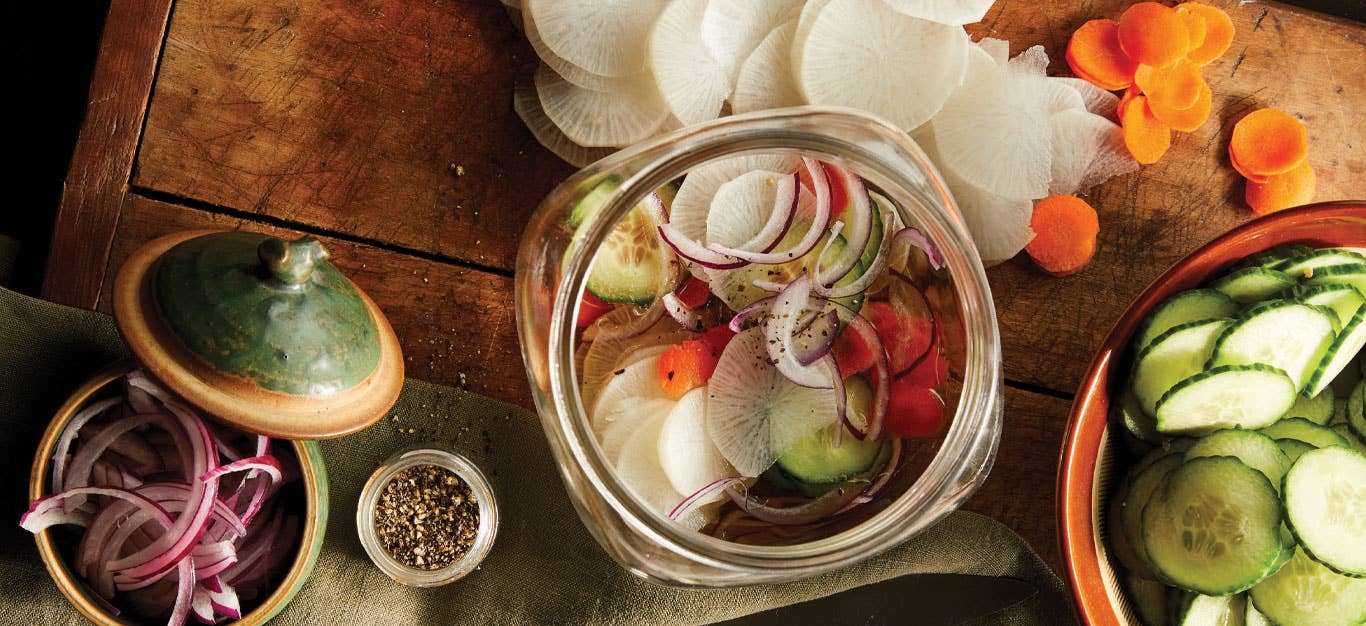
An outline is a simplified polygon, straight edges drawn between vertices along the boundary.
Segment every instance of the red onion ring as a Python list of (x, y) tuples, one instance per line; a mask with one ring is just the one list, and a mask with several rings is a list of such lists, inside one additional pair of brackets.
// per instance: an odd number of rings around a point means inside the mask
[(726, 477), (714, 481), (701, 488), (678, 503), (668, 514), (669, 519), (677, 521), (682, 519), (698, 508), (713, 495), (734, 485), (745, 486), (744, 478), (736, 477)]
[(826, 368), (813, 365), (802, 365), (797, 359), (799, 354), (794, 341), (794, 332), (800, 319), (810, 303), (811, 281), (805, 273), (790, 283), (771, 305), (770, 314), (764, 325), (767, 352), (772, 362), (783, 375), (795, 384), (810, 388), (831, 388)]
[(805, 503), (792, 507), (773, 507), (760, 503), (754, 499), (731, 490), (725, 492), (740, 508), (750, 515), (760, 520), (779, 525), (794, 525), (805, 524), (821, 521), (841, 511), (847, 505), (859, 496), (864, 491), (852, 488), (852, 483), (841, 483), (820, 496)]
[(846, 308), (850, 315), (846, 330), (855, 332), (873, 353), (876, 382), (871, 414), (863, 432), (856, 428), (846, 418), (845, 423), (848, 428), (857, 438), (862, 439), (870, 437), (875, 439), (880, 435), (889, 404), (891, 378), (888, 354), (873, 324), (863, 317)]
[(800, 241), (788, 250), (777, 252), (755, 252), (727, 246), (713, 245), (708, 247), (713, 254), (760, 264), (782, 264), (803, 256), (815, 248), (829, 226), (831, 210), (831, 194), (828, 181), (823, 168), (818, 161), (803, 156), (804, 162), (812, 178), (813, 186), (817, 199), (816, 212), (811, 226)]
[(685, 329), (693, 331), (701, 331), (703, 324), (701, 316), (683, 304), (675, 293), (670, 292), (661, 297), (665, 309), (671, 317)]
[[(846, 236), (846, 245), (842, 254), (832, 267), (823, 270), (819, 262), (815, 265), (813, 278), (817, 284), (829, 287), (842, 279), (856, 267), (861, 259), (871, 237), (874, 217), (872, 203), (868, 190), (862, 179), (848, 170), (832, 164), (826, 164), (826, 169), (833, 171), (838, 183), (843, 186), (850, 203), (846, 216), (850, 219)], [(823, 260), (825, 256), (823, 251), (819, 259)], [(833, 234), (829, 241), (834, 242)]]

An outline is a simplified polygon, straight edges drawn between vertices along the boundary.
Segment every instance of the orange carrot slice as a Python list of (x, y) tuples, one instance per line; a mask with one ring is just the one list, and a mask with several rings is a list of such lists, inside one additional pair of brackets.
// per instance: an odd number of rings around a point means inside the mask
[(1147, 96), (1139, 95), (1134, 98), (1127, 107), (1121, 120), (1124, 142), (1133, 157), (1141, 164), (1145, 165), (1154, 163), (1161, 158), (1171, 146), (1171, 128), (1154, 116), (1147, 104)]
[(1241, 166), (1240, 171), (1260, 176), (1270, 176), (1287, 172), (1299, 166), (1307, 156), (1307, 130), (1301, 122), (1283, 111), (1273, 108), (1265, 108), (1250, 113), (1235, 123), (1229, 148), (1231, 154)]
[(1074, 32), (1068, 44), (1065, 57), (1074, 74), (1104, 89), (1111, 90), (1121, 90), (1132, 84), (1137, 65), (1121, 49), (1118, 36), (1119, 24), (1112, 20), (1102, 19), (1086, 22)]
[(1316, 189), (1316, 174), (1307, 161), (1287, 173), (1271, 176), (1263, 183), (1249, 181), (1246, 185), (1245, 198), (1255, 214), (1263, 215), (1312, 202)]
[(1135, 74), (1135, 83), (1148, 98), (1150, 105), (1156, 104), (1168, 109), (1185, 109), (1194, 105), (1206, 83), (1197, 66), (1183, 58), (1165, 67), (1156, 67), (1140, 64)]
[(1170, 109), (1163, 106), (1155, 99), (1150, 98), (1147, 103), (1154, 116), (1174, 130), (1184, 132), (1192, 132), (1196, 130), (1208, 119), (1212, 106), (1212, 91), (1206, 83), (1202, 88), (1195, 104), (1185, 109)]
[(1190, 51), (1190, 37), (1184, 21), (1173, 9), (1154, 2), (1140, 2), (1129, 7), (1119, 19), (1118, 36), (1121, 47), (1128, 57), (1140, 63), (1158, 67), (1163, 67), (1185, 56)]
[(1041, 269), (1055, 276), (1066, 276), (1077, 272), (1088, 263), (1094, 255), (1099, 228), (1097, 212), (1089, 204), (1077, 197), (1068, 195), (1048, 196), (1036, 203), (1031, 220), (1031, 227), (1037, 235), (1026, 247), (1026, 251)]
[(1121, 97), (1116, 107), (1116, 120), (1122, 120), (1125, 111), (1134, 98), (1142, 94), (1141, 90), (1135, 86), (1130, 86)]
[(1183, 21), (1187, 29), (1189, 40), (1190, 49), (1194, 50), (1198, 49), (1202, 46), (1207, 35), (1207, 24), (1203, 15), (1194, 11), (1184, 9), (1177, 7), (1176, 11), (1178, 15)]
[(1192, 62), (1202, 66), (1207, 64), (1221, 56), (1230, 47), (1234, 34), (1234, 27), (1229, 15), (1219, 8), (1195, 2), (1188, 2), (1178, 6), (1175, 10), (1179, 13), (1194, 14), (1204, 18), (1205, 30), (1203, 41), (1193, 45), (1186, 58)]
[(1250, 182), (1264, 183), (1268, 181), (1270, 176), (1254, 174), (1250, 172), (1240, 164), (1235, 154), (1230, 151), (1230, 161), (1233, 168), (1242, 176)]

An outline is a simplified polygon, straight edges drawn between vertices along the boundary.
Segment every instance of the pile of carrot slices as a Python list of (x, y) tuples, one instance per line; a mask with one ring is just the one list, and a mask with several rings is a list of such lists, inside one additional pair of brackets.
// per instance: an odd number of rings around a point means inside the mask
[(1074, 74), (1104, 89), (1124, 92), (1116, 111), (1126, 146), (1139, 163), (1150, 164), (1160, 159), (1171, 146), (1171, 131), (1192, 132), (1209, 118), (1213, 95), (1199, 69), (1222, 55), (1231, 44), (1234, 30), (1230, 17), (1220, 9), (1195, 2), (1188, 2), (1172, 8), (1155, 2), (1139, 2), (1125, 11), (1118, 20), (1099, 19), (1086, 22), (1071, 36), (1065, 56)]
[(1229, 146), (1229, 156), (1234, 169), (1247, 180), (1245, 198), (1254, 213), (1261, 215), (1308, 203), (1312, 200), (1316, 190), (1316, 175), (1308, 160), (1307, 129), (1298, 119), (1278, 109), (1264, 108), (1249, 113), (1235, 124)]

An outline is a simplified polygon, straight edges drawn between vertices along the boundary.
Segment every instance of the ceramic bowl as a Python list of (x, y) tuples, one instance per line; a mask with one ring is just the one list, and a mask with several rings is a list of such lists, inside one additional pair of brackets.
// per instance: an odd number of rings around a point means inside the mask
[[(297, 594), (314, 568), (321, 548), (328, 514), (328, 481), (319, 448), (315, 441), (293, 441), (292, 447), (298, 458), (304, 494), (303, 501), (298, 503), (302, 521), (302, 538), (291, 565), (277, 588), (234, 624), (249, 625), (264, 624), (283, 609)], [(113, 386), (127, 373), (138, 366), (135, 362), (125, 361), (99, 373), (87, 381), (62, 404), (43, 435), (34, 459), (29, 484), (30, 503), (50, 493), (48, 488), (53, 452), (62, 431), (78, 410)], [(35, 536), (41, 558), (61, 593), (81, 614), (93, 623), (102, 626), (120, 625), (130, 623), (108, 613), (99, 602), (91, 597), (53, 541), (54, 528)]]
[(1059, 533), (1067, 575), (1080, 615), (1086, 623), (1099, 625), (1140, 624), (1117, 579), (1121, 568), (1109, 558), (1101, 512), (1108, 499), (1113, 481), (1123, 474), (1123, 467), (1116, 467), (1124, 426), (1108, 422), (1110, 398), (1127, 377), (1130, 339), (1141, 322), (1155, 306), (1178, 291), (1200, 286), (1240, 259), (1279, 244), (1302, 243), (1312, 246), (1366, 246), (1366, 202), (1340, 202), (1313, 205), (1272, 214), (1236, 228), (1188, 255), (1149, 286), (1121, 316), (1095, 356), (1077, 393), (1064, 443), (1058, 477)]

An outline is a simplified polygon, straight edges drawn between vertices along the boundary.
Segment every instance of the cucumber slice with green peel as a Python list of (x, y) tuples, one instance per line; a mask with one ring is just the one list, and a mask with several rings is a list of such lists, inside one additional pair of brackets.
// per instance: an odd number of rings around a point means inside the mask
[(1239, 304), (1244, 305), (1266, 299), (1295, 284), (1294, 279), (1281, 271), (1259, 267), (1249, 267), (1234, 272), (1212, 283), (1211, 287), (1227, 295)]
[[(884, 442), (868, 438), (861, 441), (845, 432), (838, 447), (834, 445), (835, 428), (843, 428), (843, 424), (832, 424), (800, 439), (777, 457), (777, 464), (786, 474), (799, 481), (810, 484), (827, 484), (843, 482), (858, 474), (867, 471), (874, 463)], [(870, 385), (859, 376), (852, 376), (844, 382), (848, 400), (847, 409), (851, 414), (862, 415), (865, 423), (871, 407), (873, 394)]]
[(1168, 454), (1160, 458), (1145, 469), (1131, 474), (1128, 492), (1120, 508), (1120, 528), (1141, 564), (1130, 569), (1137, 575), (1151, 579), (1158, 579), (1157, 574), (1152, 570), (1143, 541), (1143, 511), (1168, 474), (1182, 464), (1182, 454)]
[(1123, 528), (1123, 517), (1124, 505), (1129, 496), (1133, 474), (1124, 477), (1114, 491), (1106, 507), (1105, 516), (1105, 536), (1110, 553), (1129, 574), (1131, 578), (1153, 580), (1157, 578), (1138, 555)]
[(1246, 599), (1243, 593), (1225, 596), (1210, 596), (1190, 592), (1184, 599), (1174, 624), (1178, 626), (1243, 626), (1246, 613)]
[(607, 176), (592, 189), (572, 207), (566, 220), (566, 224), (571, 231), (576, 230), (602, 207), (606, 200), (620, 185), (620, 180), (613, 176)]
[(1366, 264), (1366, 257), (1356, 252), (1343, 249), (1329, 248), (1316, 250), (1307, 254), (1287, 260), (1280, 265), (1279, 269), (1293, 277), (1309, 277), (1326, 267), (1347, 265)]
[(1135, 352), (1141, 352), (1157, 337), (1175, 326), (1196, 321), (1232, 317), (1237, 313), (1238, 307), (1237, 303), (1223, 293), (1213, 289), (1195, 289), (1177, 293), (1161, 303), (1147, 317), (1136, 334)]
[(1304, 453), (1284, 476), (1284, 493), (1287, 522), (1304, 550), (1311, 556), (1336, 571), (1351, 576), (1366, 577), (1366, 456), (1348, 447), (1328, 447)]
[(1354, 388), (1348, 398), (1345, 411), (1346, 423), (1360, 436), (1366, 439), (1366, 379), (1362, 379)]
[(1161, 445), (1153, 449), (1142, 457), (1130, 468), (1129, 473), (1135, 475), (1165, 457), (1172, 455), (1182, 456), (1198, 439), (1190, 437), (1179, 437), (1177, 438), (1166, 438)]
[(1167, 586), (1159, 582), (1142, 578), (1131, 573), (1124, 577), (1123, 583), (1140, 622), (1146, 626), (1164, 626), (1169, 612), (1168, 602), (1169, 590)]
[(1306, 452), (1318, 449), (1314, 446), (1298, 439), (1286, 437), (1286, 438), (1275, 439), (1278, 446), (1292, 464), (1301, 456)]
[(1199, 434), (1223, 428), (1240, 427), (1250, 429), (1262, 428), (1276, 422), (1290, 410), (1296, 398), (1296, 388), (1290, 378), (1277, 368), (1258, 363), (1249, 365), (1223, 365), (1194, 375), (1182, 381), (1169, 390), (1157, 404), (1156, 417), (1158, 431), (1167, 434)]
[(1152, 340), (1137, 356), (1131, 380), (1131, 386), (1141, 408), (1150, 415), (1155, 415), (1157, 403), (1168, 390), (1178, 383), (1202, 371), (1210, 357), (1219, 337), (1231, 324), (1230, 320), (1216, 319), (1192, 322), (1173, 327)]
[(1257, 610), (1249, 597), (1246, 603), (1244, 622), (1244, 626), (1275, 626), (1262, 614)]
[(1213, 432), (1197, 440), (1184, 456), (1185, 461), (1203, 457), (1224, 456), (1236, 458), (1245, 464), (1263, 473), (1278, 490), (1282, 478), (1291, 465), (1286, 455), (1278, 446), (1275, 440), (1259, 432), (1239, 429), (1226, 429)]
[(1302, 395), (1298, 396), (1294, 405), (1284, 418), (1302, 418), (1318, 424), (1327, 424), (1334, 417), (1336, 395), (1332, 388), (1328, 387), (1315, 396), (1309, 397)]
[(1332, 309), (1338, 317), (1340, 326), (1345, 326), (1366, 302), (1366, 298), (1353, 285), (1343, 284), (1325, 284), (1321, 285), (1300, 285), (1287, 292), (1294, 299), (1307, 304), (1322, 306)]
[(651, 219), (643, 209), (636, 207), (626, 215), (607, 238), (594, 256), (586, 283), (587, 290), (606, 302), (625, 303), (647, 306), (653, 302), (662, 282), (667, 279), (672, 253), (661, 246)]
[(1359, 291), (1366, 295), (1366, 264), (1355, 264), (1351, 265), (1339, 265), (1320, 268), (1312, 270), (1312, 275), (1302, 278), (1303, 283), (1311, 285), (1336, 284), (1345, 284), (1353, 286)]
[(868, 241), (860, 260), (860, 266), (865, 267), (871, 267), (879, 252), (884, 232), (882, 213), (890, 209), (890, 205), (885, 207), (870, 194), (870, 200), (872, 227)]
[(1249, 256), (1234, 264), (1233, 269), (1240, 269), (1244, 267), (1258, 266), (1273, 269), (1278, 269), (1286, 264), (1291, 260), (1313, 252), (1315, 249), (1303, 244), (1281, 244)]
[(1134, 437), (1144, 442), (1154, 445), (1161, 445), (1164, 438), (1156, 429), (1156, 424), (1154, 418), (1143, 410), (1131, 386), (1125, 385), (1118, 399), (1112, 406), (1113, 418), (1124, 425), (1127, 431)]
[(1281, 537), (1282, 503), (1275, 489), (1262, 473), (1231, 457), (1205, 457), (1187, 461), (1169, 473), (1144, 509), (1142, 517), (1143, 543), (1150, 565), (1171, 584), (1206, 595), (1227, 595), (1251, 588), (1271, 573), (1281, 555), (1283, 546)]
[(1219, 339), (1209, 363), (1210, 368), (1231, 365), (1265, 364), (1277, 368), (1288, 375), (1298, 391), (1305, 388), (1316, 367), (1320, 364), (1336, 337), (1336, 315), (1325, 309), (1292, 301), (1279, 300), (1262, 304), (1246, 312), (1242, 318), (1227, 328)]
[(1306, 386), (1305, 395), (1314, 396), (1324, 391), (1339, 374), (1352, 365), (1366, 342), (1366, 307), (1361, 307), (1348, 323), (1344, 325), (1311, 375)]
[(1345, 424), (1339, 424), (1329, 427), (1349, 442), (1349, 447), (1361, 453), (1366, 454), (1366, 442), (1353, 431), (1349, 425)]
[(1311, 558), (1301, 550), (1297, 550), (1293, 558), (1277, 572), (1251, 589), (1249, 597), (1255, 608), (1273, 624), (1301, 626), (1356, 626), (1366, 621), (1366, 580), (1341, 575)]
[(1329, 428), (1303, 419), (1296, 418), (1282, 420), (1261, 429), (1261, 433), (1275, 439), (1287, 438), (1300, 440), (1316, 448), (1335, 447), (1349, 447), (1349, 443), (1338, 434)]

